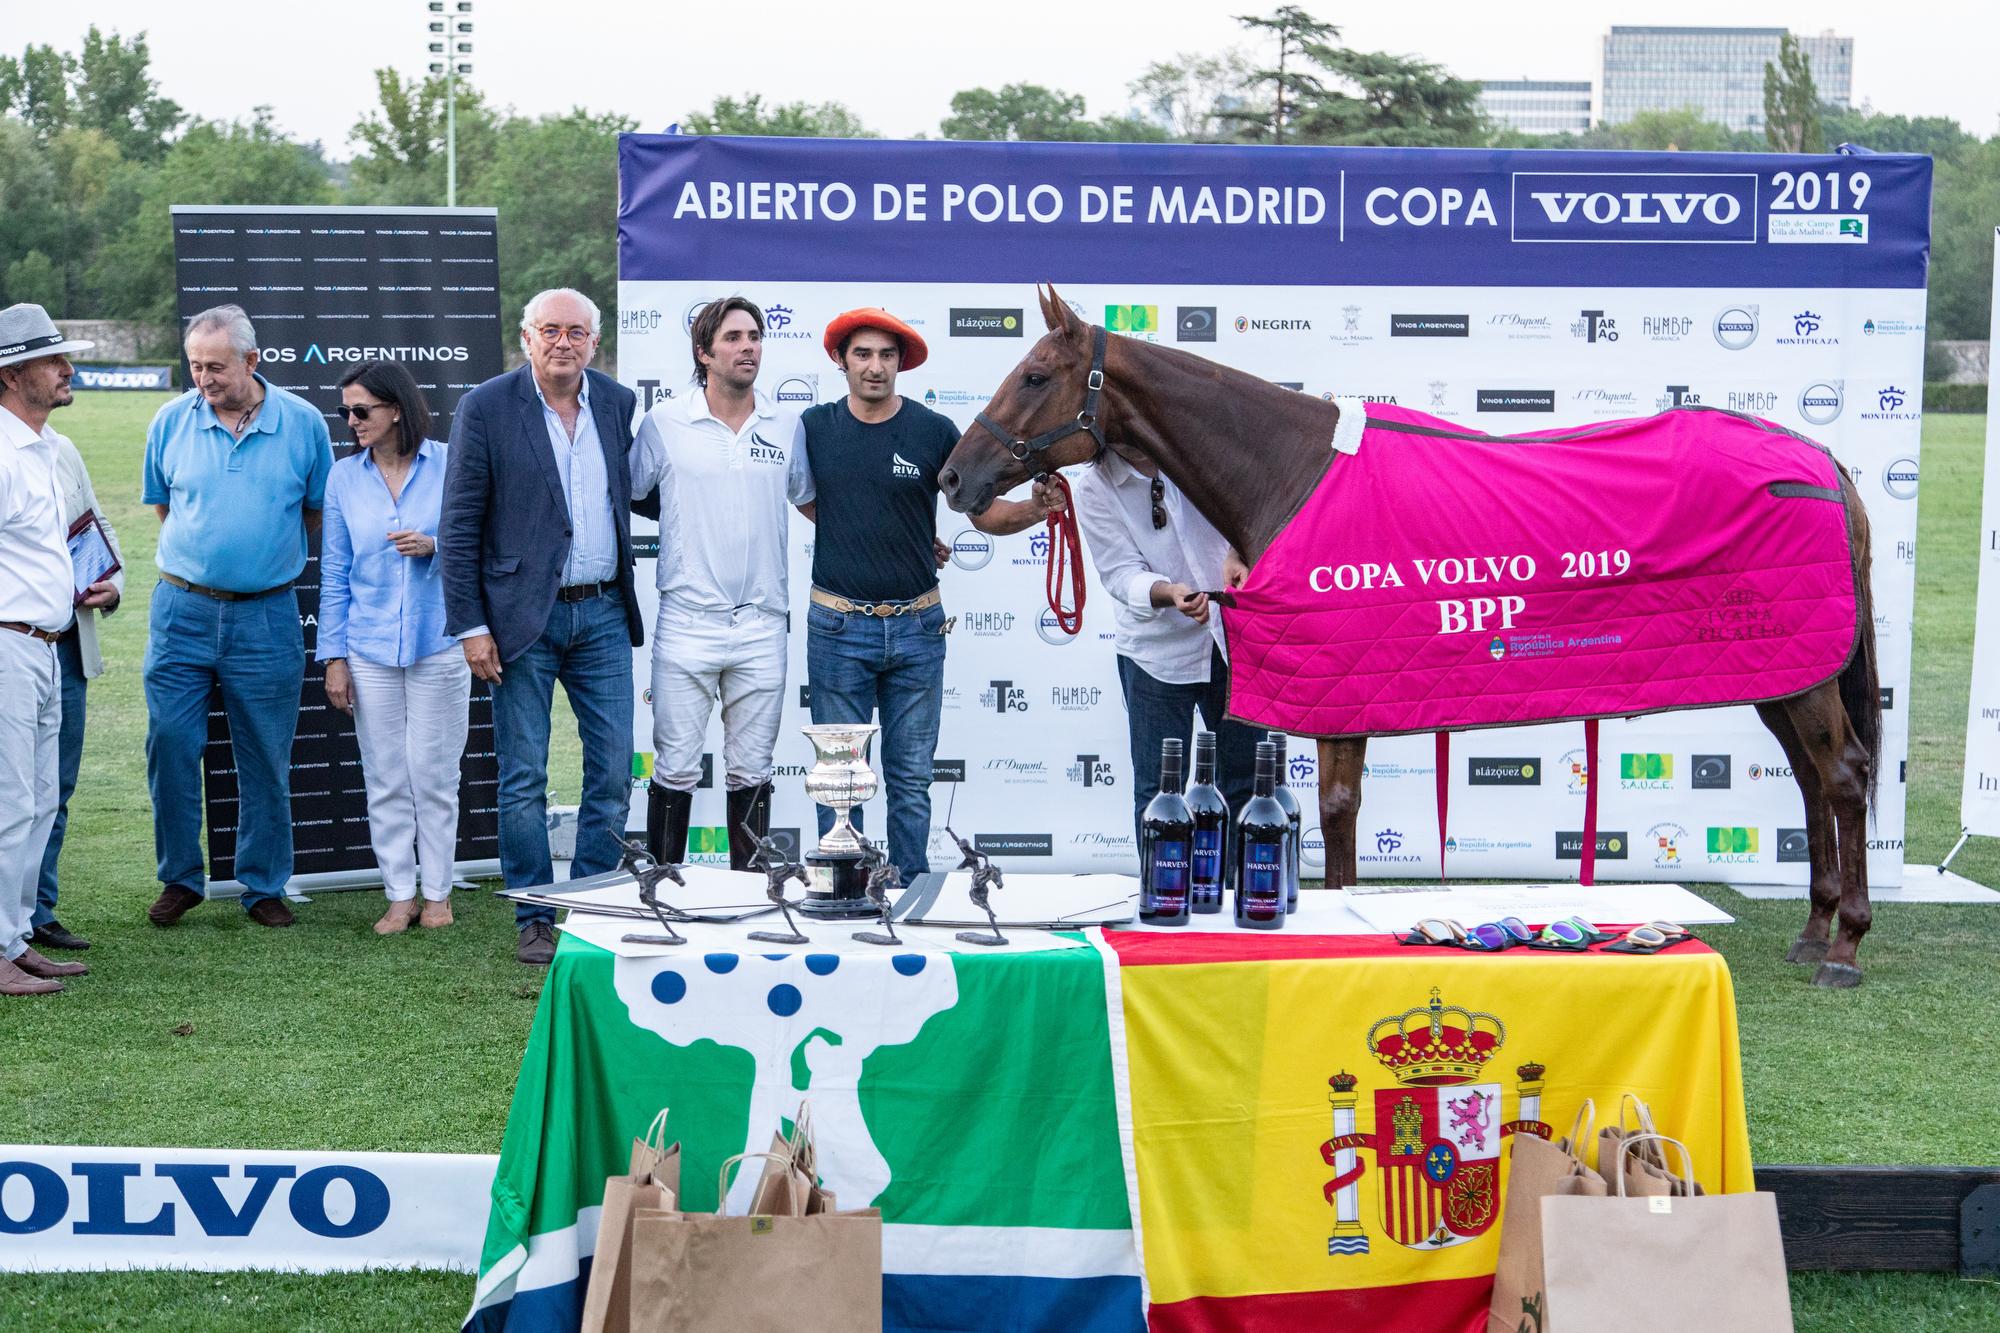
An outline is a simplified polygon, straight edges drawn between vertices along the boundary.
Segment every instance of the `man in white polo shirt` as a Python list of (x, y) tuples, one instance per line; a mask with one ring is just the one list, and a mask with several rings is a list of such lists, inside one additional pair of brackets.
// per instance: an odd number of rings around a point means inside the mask
[(630, 469), (634, 507), (648, 513), (656, 498), (660, 530), (657, 572), (660, 602), (653, 646), (654, 771), (648, 790), (647, 840), (654, 857), (669, 864), (685, 860), (691, 804), (713, 701), (722, 700), (728, 836), (732, 869), (746, 869), (753, 847), (743, 833), (768, 833), (773, 753), (782, 710), (788, 624), (786, 543), (790, 504), (805, 504), (814, 497), (799, 421), (754, 388), (761, 362), (764, 317), (757, 305), (733, 295), (702, 308), (690, 330), (696, 381), (690, 392), (658, 402), (645, 416), (635, 436)]
[(1133, 772), (1135, 850), (1140, 816), (1157, 791), (1162, 739), (1178, 736), (1191, 754), (1192, 714), (1198, 707), (1207, 728), (1217, 733), (1218, 784), (1234, 812), (1250, 797), (1259, 730), (1226, 720), (1228, 681), (1220, 613), (1211, 605), (1207, 590), (1239, 586), (1247, 571), (1228, 543), (1164, 476), (1142, 471), (1109, 449), (1074, 479), (1073, 491), (1080, 528), (1102, 584), (1113, 600), (1118, 670), (1128, 716)]
[(52, 410), (72, 402), (70, 353), (94, 344), (65, 340), (40, 305), (18, 304), (0, 312), (0, 995), (44, 994), (63, 990), (62, 978), (86, 973), (84, 964), (51, 962), (28, 944), (43, 855), (58, 805), (62, 681), (56, 643), (74, 615), (75, 591), (57, 463), (60, 437), (46, 425)]

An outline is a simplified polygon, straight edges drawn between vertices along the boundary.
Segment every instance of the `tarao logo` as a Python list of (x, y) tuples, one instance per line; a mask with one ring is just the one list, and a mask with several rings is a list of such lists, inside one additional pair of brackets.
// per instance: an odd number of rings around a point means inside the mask
[(1075, 764), (1066, 768), (1066, 778), (1085, 787), (1117, 785), (1111, 763), (1103, 760), (1096, 754), (1077, 754)]
[(1588, 343), (1615, 343), (1620, 339), (1615, 318), (1608, 316), (1601, 310), (1581, 310), (1579, 320), (1572, 321), (1571, 330), (1573, 336), (1582, 338)]
[(1517, 243), (1755, 243), (1757, 233), (1756, 178), (1752, 173), (1671, 173), (1520, 172), (1512, 175), (1513, 241)]
[(990, 708), (1003, 716), (1011, 712), (1026, 712), (1029, 706), (1025, 688), (1015, 686), (1011, 680), (996, 680), (989, 681), (989, 689), (981, 692), (979, 697), (982, 707)]

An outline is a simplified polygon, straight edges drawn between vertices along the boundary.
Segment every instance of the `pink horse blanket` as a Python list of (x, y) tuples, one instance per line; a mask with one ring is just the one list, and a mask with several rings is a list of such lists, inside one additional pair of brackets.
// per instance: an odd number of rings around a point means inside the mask
[(1837, 464), (1821, 445), (1759, 418), (1699, 407), (1575, 428), (1496, 438), (1395, 406), (1369, 404), (1358, 448), (1337, 453), (1316, 489), (1262, 557), (1226, 617), (1234, 715), (1253, 724), (1307, 736), (1379, 735), (1607, 717), (1770, 700), (1798, 693), (1838, 675), (1858, 645), (1858, 593)]

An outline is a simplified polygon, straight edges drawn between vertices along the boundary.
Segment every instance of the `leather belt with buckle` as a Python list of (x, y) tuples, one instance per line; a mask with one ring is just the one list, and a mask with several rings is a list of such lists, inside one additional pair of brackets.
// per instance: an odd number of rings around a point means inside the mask
[(811, 589), (810, 598), (812, 603), (844, 613), (857, 613), (875, 617), (888, 617), (919, 612), (941, 604), (941, 589), (935, 587), (913, 600), (872, 603), (858, 602), (837, 595), (816, 586)]
[(161, 571), (160, 576), (161, 580), (173, 586), (223, 602), (239, 602), (259, 599), (289, 590), (293, 586), (289, 583), (260, 591), (244, 592), (219, 589), (193, 583), (167, 572)]
[(56, 644), (62, 637), (61, 632), (49, 632), (27, 624), (18, 622), (0, 622), (0, 628), (24, 634), (49, 644)]
[(614, 580), (594, 583), (562, 586), (557, 589), (557, 600), (566, 603), (577, 603), (593, 599), (616, 590), (618, 585)]

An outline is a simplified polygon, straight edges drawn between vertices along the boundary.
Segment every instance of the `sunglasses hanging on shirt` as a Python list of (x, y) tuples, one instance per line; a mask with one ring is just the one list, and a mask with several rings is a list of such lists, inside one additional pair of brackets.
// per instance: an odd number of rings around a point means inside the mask
[(1155, 530), (1165, 529), (1167, 523), (1167, 515), (1164, 508), (1165, 486), (1163, 479), (1156, 477), (1151, 481), (1151, 520)]

